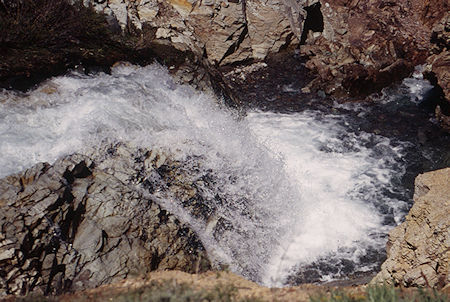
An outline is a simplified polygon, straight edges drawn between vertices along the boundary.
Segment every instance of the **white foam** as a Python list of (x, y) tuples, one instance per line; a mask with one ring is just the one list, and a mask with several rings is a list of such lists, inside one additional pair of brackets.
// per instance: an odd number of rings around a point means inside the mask
[(415, 103), (420, 103), (423, 99), (424, 94), (434, 87), (426, 80), (424, 80), (423, 74), (424, 66), (420, 65), (416, 67), (412, 77), (406, 78), (401, 82), (408, 90), (411, 101)]
[[(290, 269), (300, 262), (311, 262), (328, 253), (336, 253), (340, 248), (355, 246), (363, 248), (375, 243), (367, 235), (381, 228), (381, 218), (364, 194), (376, 193), (380, 185), (388, 186), (393, 171), (389, 164), (373, 157), (373, 151), (364, 146), (368, 138), (376, 140), (376, 145), (388, 144), (387, 139), (363, 133), (358, 136), (345, 130), (342, 125), (338, 124), (339, 118), (331, 115), (319, 120), (315, 119), (317, 113), (310, 112), (292, 115), (256, 112), (248, 115), (250, 126), (264, 144), (284, 158), (289, 176), (301, 188), (303, 204), (303, 212), (298, 218), (298, 223), (292, 226), (292, 234), (284, 239), (277, 256), (272, 259), (271, 267), (266, 271), (265, 282), (281, 285)], [(399, 151), (390, 147), (390, 157), (400, 156)], [(345, 145), (351, 148), (346, 150)]]
[[(295, 264), (309, 262), (343, 248), (353, 247), (353, 256), (363, 253), (368, 245), (382, 246), (384, 242), (368, 235), (385, 231), (380, 215), (371, 202), (375, 199), (383, 199), (379, 192), (379, 187), (388, 186), (394, 173), (391, 165), (400, 155), (399, 150), (391, 147), (387, 139), (364, 133), (354, 134), (347, 131), (340, 117), (328, 115), (320, 118), (320, 113), (307, 112), (288, 115), (275, 113), (252, 112), (244, 119), (237, 119), (233, 112), (219, 106), (210, 96), (198, 93), (187, 87), (174, 84), (166, 70), (157, 65), (147, 67), (121, 66), (114, 69), (111, 75), (101, 74), (90, 76), (74, 74), (52, 79), (36, 90), (25, 95), (3, 91), (0, 96), (0, 177), (22, 170), (40, 161), (54, 162), (58, 157), (75, 152), (82, 152), (97, 145), (104, 139), (128, 142), (137, 146), (163, 150), (176, 159), (184, 160), (188, 164), (202, 167), (199, 171), (192, 170), (193, 180), (208, 172), (215, 179), (214, 192), (205, 192), (204, 198), (214, 202), (215, 194), (220, 194), (226, 204), (217, 204), (219, 214), (232, 222), (234, 228), (216, 241), (204, 222), (195, 219), (171, 202), (166, 205), (189, 221), (217, 262), (228, 264), (233, 271), (266, 284), (281, 284)], [(382, 156), (376, 157), (373, 148), (382, 150)], [(379, 202), (393, 203), (397, 201), (387, 199)], [(369, 140), (374, 147), (366, 147)]]

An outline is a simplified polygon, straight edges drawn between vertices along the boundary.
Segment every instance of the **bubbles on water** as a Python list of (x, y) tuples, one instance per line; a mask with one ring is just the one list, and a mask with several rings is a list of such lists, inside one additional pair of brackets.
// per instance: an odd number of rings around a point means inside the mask
[[(0, 92), (0, 177), (22, 170), (40, 161), (52, 162), (61, 156), (98, 147), (105, 141), (123, 141), (140, 148), (152, 148), (182, 164), (174, 170), (160, 171), (158, 175), (147, 175), (148, 182), (140, 188), (155, 197), (171, 211), (190, 224), (200, 237), (206, 248), (218, 264), (228, 265), (230, 269), (254, 280), (268, 284), (283, 284), (294, 268), (339, 256), (344, 266), (332, 277), (358, 269), (367, 264), (361, 261), (370, 249), (381, 250), (387, 226), (398, 220), (397, 205), (402, 203), (384, 192), (390, 190), (394, 175), (402, 173), (401, 158), (401, 147), (393, 147), (387, 138), (350, 130), (341, 117), (309, 111), (291, 114), (252, 112), (244, 119), (237, 119), (233, 112), (220, 106), (212, 97), (174, 83), (165, 69), (157, 65), (147, 67), (123, 66), (113, 68), (111, 75), (101, 74), (88, 76), (75, 73), (52, 79), (35, 90), (25, 94)], [(204, 207), (193, 213), (192, 200), (166, 188), (170, 179), (183, 176), (176, 185), (183, 188), (183, 181), (195, 185), (195, 197)]]
[(402, 84), (408, 89), (411, 101), (415, 103), (420, 103), (423, 99), (423, 98), (427, 91), (431, 90), (434, 87), (429, 82), (424, 80), (423, 73), (424, 66), (420, 65), (416, 67), (412, 77), (406, 78), (403, 80)]
[[(403, 173), (403, 168), (399, 161), (402, 156), (402, 147), (392, 147), (387, 138), (363, 132), (353, 132), (346, 126), (344, 118), (333, 115), (325, 115), (312, 111), (307, 111), (302, 113), (288, 114), (254, 112), (248, 115), (249, 126), (266, 146), (283, 157), (290, 179), (296, 182), (302, 193), (303, 212), (295, 224), (290, 227), (294, 230), (280, 246), (279, 254), (273, 257), (264, 282), (281, 285), (286, 281), (286, 277), (291, 275), (287, 282), (292, 282), (292, 268), (321, 260), (322, 265), (326, 259), (332, 263), (338, 259), (360, 265), (354, 271), (367, 269), (378, 264), (373, 262), (361, 263), (356, 255), (363, 255), (370, 248), (374, 247), (380, 251), (383, 247), (386, 239), (379, 235), (386, 231), (386, 224), (394, 225), (393, 221), (400, 218), (403, 212), (397, 211), (398, 204), (403, 203), (395, 198), (390, 198), (384, 194), (383, 189), (393, 189), (393, 179)], [(320, 272), (321, 277), (315, 281), (338, 276), (341, 271), (315, 269)]]

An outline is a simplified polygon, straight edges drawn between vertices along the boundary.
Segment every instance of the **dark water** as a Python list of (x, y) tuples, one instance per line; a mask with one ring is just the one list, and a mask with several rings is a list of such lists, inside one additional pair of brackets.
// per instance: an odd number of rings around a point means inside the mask
[[(400, 147), (404, 154), (398, 161), (398, 177), (392, 177), (392, 187), (381, 188), (381, 196), (379, 201), (371, 201), (382, 215), (386, 226), (395, 226), (400, 222), (395, 220), (394, 209), (385, 203), (384, 198), (403, 201), (397, 212), (407, 213), (413, 203), (414, 179), (418, 174), (433, 170), (450, 167), (450, 135), (439, 126), (434, 116), (436, 104), (442, 105), (442, 93), (423, 78), (419, 67), (412, 76), (377, 93), (363, 99), (333, 99), (321, 91), (317, 93), (302, 93), (302, 87), (311, 80), (301, 58), (291, 57), (290, 63), (281, 65), (276, 59), (269, 61), (244, 78), (239, 73), (229, 75), (229, 81), (241, 99), (246, 100), (244, 106), (248, 111), (257, 110), (290, 114), (308, 111), (315, 112), (315, 118), (320, 121), (328, 119), (330, 115), (339, 116), (339, 122), (348, 132), (340, 134), (340, 150), (328, 150), (324, 147), (322, 152), (350, 152), (355, 147), (349, 138), (354, 135), (358, 136), (362, 133), (368, 133), (389, 138), (391, 148)], [(368, 247), (365, 253), (355, 258), (353, 249), (342, 249), (338, 252), (315, 260), (311, 263), (296, 265), (285, 282), (290, 285), (323, 281), (326, 275), (349, 280), (347, 284), (365, 283), (374, 275), (386, 257), (385, 252), (376, 247)], [(373, 151), (372, 156), (381, 160), (389, 153), (370, 139), (362, 144)], [(383, 239), (387, 241), (387, 234), (375, 234)], [(369, 264), (375, 264), (368, 270)]]
[[(110, 75), (102, 73), (88, 75), (73, 73), (50, 80), (34, 90), (24, 94), (4, 91), (0, 92), (0, 149), (3, 155), (0, 175), (4, 176), (27, 168), (40, 161), (52, 162), (61, 156), (75, 152), (88, 152), (102, 141), (125, 142), (140, 148), (158, 149), (168, 156), (184, 164), (185, 179), (197, 184), (199, 198), (216, 209), (217, 217), (207, 220), (186, 211), (181, 200), (164, 188), (149, 193), (161, 192), (159, 198), (169, 210), (183, 218), (198, 234), (213, 260), (250, 279), (269, 285), (281, 285), (371, 276), (385, 258), (384, 246), (388, 231), (400, 222), (412, 204), (413, 182), (417, 173), (449, 166), (450, 138), (435, 124), (430, 110), (423, 106), (428, 85), (419, 75), (360, 102), (341, 102), (328, 98), (323, 93), (303, 94), (301, 89), (309, 79), (300, 59), (293, 57), (288, 69), (280, 67), (276, 60), (257, 65), (251, 74), (229, 73), (228, 79), (234, 83), (234, 90), (243, 102), (244, 115), (239, 118), (236, 113), (220, 106), (209, 96), (175, 84), (163, 67), (154, 65), (143, 68), (132, 66), (117, 66)], [(218, 228), (221, 221), (227, 221), (227, 229), (218, 237), (210, 230), (216, 218)]]

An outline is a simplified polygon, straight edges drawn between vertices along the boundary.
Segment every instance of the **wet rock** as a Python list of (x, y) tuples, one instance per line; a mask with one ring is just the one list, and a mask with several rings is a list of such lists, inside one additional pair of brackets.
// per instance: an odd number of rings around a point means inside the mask
[(389, 235), (389, 240), (387, 244), (387, 260), (382, 264), (381, 271), (371, 282), (376, 283), (384, 282), (398, 284), (405, 286), (422, 286), (443, 287), (449, 283), (450, 279), (449, 271), (450, 247), (450, 218), (448, 214), (450, 210), (450, 168), (439, 170), (419, 175), (416, 179), (415, 186), (414, 204), (404, 222), (394, 229)]
[[(132, 274), (144, 273), (153, 270), (175, 269), (190, 272), (203, 271), (210, 266), (207, 254), (194, 232), (184, 223), (132, 185), (141, 181), (137, 175), (136, 164), (144, 168), (144, 160), (139, 159), (137, 153), (122, 145), (113, 145), (92, 153), (88, 156), (76, 154), (60, 159), (52, 165), (40, 163), (22, 173), (0, 179), (0, 266), (1, 292), (8, 294), (25, 294), (31, 291), (53, 294), (96, 286), (124, 278)], [(145, 169), (151, 172), (164, 160), (160, 156), (146, 164)]]

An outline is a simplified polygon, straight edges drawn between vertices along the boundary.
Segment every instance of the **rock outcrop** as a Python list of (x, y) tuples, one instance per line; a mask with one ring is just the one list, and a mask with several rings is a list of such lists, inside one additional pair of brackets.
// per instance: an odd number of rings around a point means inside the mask
[[(410, 0), (391, 1), (373, 0), (224, 0), (106, 0), (102, 1), (84, 0), (83, 4), (105, 15), (111, 29), (116, 36), (103, 33), (103, 25), (96, 19), (96, 34), (103, 37), (107, 44), (84, 49), (84, 44), (94, 45), (91, 33), (87, 39), (73, 34), (63, 38), (74, 48), (83, 50), (81, 54), (71, 51), (69, 62), (46, 62), (46, 66), (61, 64), (66, 68), (72, 66), (78, 61), (97, 64), (111, 64), (110, 58), (145, 63), (156, 57), (170, 67), (171, 73), (178, 74), (182, 81), (203, 88), (211, 84), (232, 97), (232, 88), (225, 84), (218, 67), (262, 60), (285, 49), (294, 49), (300, 47), (300, 54), (308, 59), (307, 66), (314, 78), (303, 92), (320, 90), (338, 97), (365, 96), (409, 75), (416, 65), (428, 63), (448, 99), (448, 54), (449, 12), (448, 1)], [(13, 49), (0, 49), (13, 59), (20, 56), (20, 43)], [(27, 74), (23, 69), (11, 74), (12, 63), (0, 68), (4, 75)], [(16, 36), (12, 34), (3, 39), (7, 42)], [(54, 49), (48, 49), (47, 53), (55, 53)], [(41, 41), (45, 50), (48, 43)], [(71, 25), (62, 23), (58, 28)], [(32, 68), (31, 73), (38, 71)], [(67, 0), (57, 0), (62, 3)]]
[(447, 12), (433, 27), (431, 39), (432, 45), (431, 53), (434, 54), (428, 58), (428, 62), (431, 66), (431, 71), (436, 74), (438, 83), (443, 90), (445, 96), (450, 102), (450, 14), (448, 6), (447, 8)]
[[(304, 91), (321, 89), (336, 96), (362, 96), (367, 95), (409, 75), (416, 65), (424, 64), (430, 55), (437, 55), (448, 48), (448, 42), (444, 36), (448, 35), (448, 12), (448, 3), (444, 0), (431, 2), (422, 0), (407, 1), (357, 0), (271, 0), (263, 2), (256, 0), (224, 1), (212, 0), (205, 1), (183, 0), (159, 1), (155, 0), (139, 1), (126, 1), (108, 0), (100, 3), (96, 1), (85, 1), (85, 5), (91, 5), (98, 11), (107, 14), (111, 23), (124, 32), (134, 33), (142, 37), (141, 46), (149, 47), (162, 55), (170, 46), (182, 52), (188, 52), (209, 67), (263, 59), (288, 47), (295, 48), (300, 45), (301, 54), (309, 58), (307, 66), (316, 77)], [(447, 83), (441, 69), (448, 69), (448, 63), (440, 57), (428, 60), (444, 87)], [(438, 43), (439, 51), (429, 52), (433, 43)]]
[(270, 53), (277, 53), (281, 48), (298, 43), (306, 13), (303, 7), (319, 1), (315, 0), (287, 1), (279, 0), (262, 1), (256, 0), (249, 1), (187, 0), (178, 0), (160, 1), (156, 0), (126, 1), (110, 0), (106, 1), (85, 1), (85, 5), (91, 5), (98, 11), (108, 15), (110, 21), (125, 32), (133, 32), (142, 33), (143, 43), (151, 43), (155, 49), (172, 46), (181, 51), (194, 53), (198, 58), (204, 58), (212, 65), (221, 65), (253, 59), (263, 59)]
[(389, 240), (387, 244), (387, 253), (388, 257), (381, 267), (381, 272), (373, 279), (372, 283), (385, 282), (399, 284), (406, 286), (422, 286), (443, 287), (450, 283), (449, 263), (450, 251), (450, 168), (439, 170), (419, 175), (416, 179), (415, 184), (414, 204), (404, 222), (389, 233)]
[(155, 270), (176, 269), (191, 272), (203, 271), (211, 267), (207, 255), (195, 233), (183, 222), (132, 186), (139, 171), (145, 170), (149, 173), (162, 165), (166, 158), (149, 151), (133, 150), (123, 144), (105, 146), (105, 153), (95, 152), (90, 156), (75, 154), (56, 161), (53, 165), (44, 163), (38, 164), (22, 173), (6, 177), (0, 181), (0, 292), (8, 294), (25, 294), (31, 291), (55, 294), (65, 291), (94, 287), (130, 276)]
[[(426, 1), (392, 1), (388, 2), (379, 0), (323, 0), (321, 9), (324, 23), (322, 34), (309, 34), (306, 45), (300, 48), (305, 55), (312, 56), (307, 66), (317, 74), (316, 80), (311, 83), (310, 88), (318, 87), (331, 94), (344, 96), (348, 93), (353, 96), (364, 95), (377, 91), (395, 81), (403, 78), (409, 74), (416, 65), (424, 64), (429, 54), (431, 33), (431, 27), (426, 26), (443, 15), (443, 11), (435, 11), (426, 16), (422, 16), (426, 5), (434, 7), (437, 3), (430, 4)], [(447, 1), (437, 1), (445, 7)]]
[(448, 101), (443, 100), (440, 106), (436, 106), (436, 116), (438, 121), (442, 127), (450, 133), (450, 13), (447, 7), (447, 13), (433, 26), (432, 37), (431, 36), (432, 47), (430, 51), (432, 54), (427, 60), (428, 66), (427, 70), (428, 74), (427, 75), (429, 79), (435, 86), (439, 85), (442, 90), (443, 97)]

